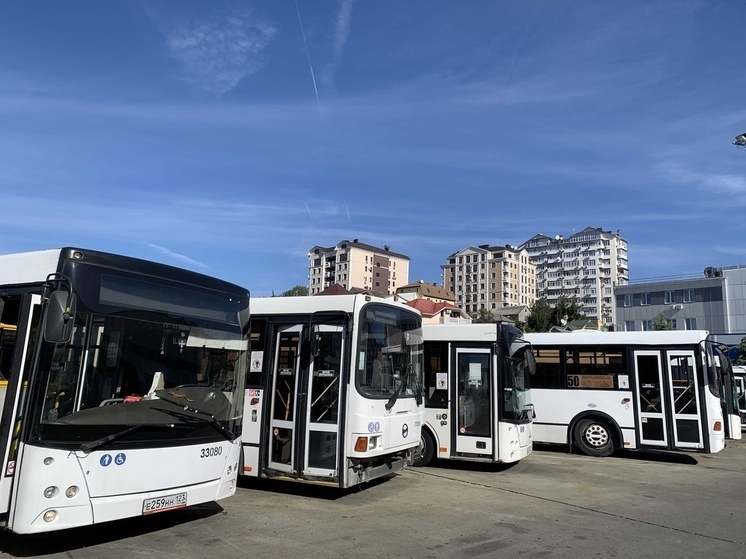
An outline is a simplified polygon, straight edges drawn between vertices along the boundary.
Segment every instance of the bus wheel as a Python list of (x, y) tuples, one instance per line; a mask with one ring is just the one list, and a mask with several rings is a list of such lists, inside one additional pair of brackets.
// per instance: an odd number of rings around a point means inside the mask
[(421, 433), (420, 441), (418, 447), (416, 447), (414, 452), (415, 456), (413, 465), (419, 467), (428, 465), (432, 460), (434, 452), (434, 442), (431, 436), (423, 429)]
[(606, 423), (600, 420), (594, 419), (581, 419), (576, 425), (574, 431), (574, 439), (576, 444), (580, 451), (587, 455), (601, 457), (612, 455), (614, 448), (613, 438), (610, 429)]

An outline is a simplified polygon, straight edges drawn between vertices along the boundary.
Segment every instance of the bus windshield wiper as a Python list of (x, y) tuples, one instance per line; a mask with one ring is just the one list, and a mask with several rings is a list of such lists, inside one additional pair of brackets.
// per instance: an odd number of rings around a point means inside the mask
[[(389, 399), (385, 405), (385, 410), (390, 411), (391, 410), (398, 398), (402, 387), (407, 377), (406, 373), (402, 379), (400, 374), (399, 377), (399, 381), (394, 392)], [(397, 377), (394, 377), (395, 382)]]
[(135, 425), (123, 430), (87, 443), (83, 443), (79, 448), (84, 452), (89, 453), (114, 441), (137, 431), (148, 428), (163, 429), (187, 429), (190, 427), (177, 425), (172, 423), (151, 424), (147, 423), (143, 423)]
[(236, 436), (229, 430), (218, 420), (212, 415), (206, 412), (196, 409), (184, 407), (184, 410), (197, 414), (209, 417), (213, 421), (203, 421), (197, 417), (181, 411), (174, 410), (158, 407), (153, 407), (154, 410), (167, 414), (175, 418), (186, 420), (193, 423), (197, 422), (209, 425), (221, 434), (226, 440), (231, 441), (235, 440)]

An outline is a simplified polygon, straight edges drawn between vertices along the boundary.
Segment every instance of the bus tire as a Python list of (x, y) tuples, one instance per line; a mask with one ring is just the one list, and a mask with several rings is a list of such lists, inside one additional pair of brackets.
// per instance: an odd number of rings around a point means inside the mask
[(574, 429), (574, 441), (579, 450), (588, 456), (603, 457), (611, 455), (614, 450), (614, 441), (611, 429), (605, 421), (593, 418), (579, 420)]
[(434, 452), (434, 442), (432, 436), (423, 428), (421, 432), (420, 442), (418, 446), (415, 450), (414, 466), (419, 467), (428, 465), (432, 460)]

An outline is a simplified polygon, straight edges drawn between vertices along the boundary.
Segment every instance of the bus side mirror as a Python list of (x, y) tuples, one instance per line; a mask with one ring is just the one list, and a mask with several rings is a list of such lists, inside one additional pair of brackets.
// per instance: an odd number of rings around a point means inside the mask
[(72, 336), (75, 312), (76, 312), (76, 296), (63, 290), (59, 290), (51, 293), (47, 307), (44, 328), (44, 339), (49, 342), (53, 343), (64, 344), (69, 342)]
[(535, 357), (532, 350), (528, 349), (526, 353), (528, 369), (529, 375), (534, 375), (536, 372), (536, 364)]

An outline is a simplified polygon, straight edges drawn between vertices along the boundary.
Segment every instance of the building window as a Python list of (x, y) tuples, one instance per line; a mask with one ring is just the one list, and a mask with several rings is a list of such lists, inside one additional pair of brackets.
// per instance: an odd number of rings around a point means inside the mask
[(675, 291), (666, 291), (665, 294), (664, 303), (666, 304), (670, 304), (674, 303), (675, 298), (674, 295)]
[(625, 307), (629, 307), (633, 306), (633, 294), (625, 294), (624, 297), (624, 305)]
[(677, 319), (673, 318), (674, 319), (667, 319), (668, 324), (670, 329), (674, 330), (677, 329)]
[(695, 330), (697, 329), (696, 318), (686, 318), (685, 321), (685, 329), (688, 330)]
[(652, 331), (653, 329), (652, 324), (652, 320), (642, 320), (642, 330), (645, 331)]
[(625, 330), (628, 331), (634, 331), (635, 329), (635, 321), (633, 320), (629, 320), (631, 321), (625, 321)]
[(686, 289), (684, 292), (684, 297), (683, 301), (686, 303), (690, 303), (695, 301), (694, 289)]
[(642, 293), (641, 296), (641, 305), (650, 305), (651, 303), (651, 294), (649, 293)]

